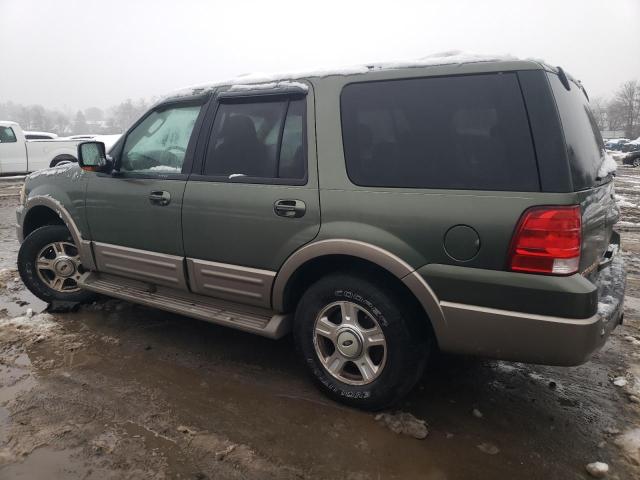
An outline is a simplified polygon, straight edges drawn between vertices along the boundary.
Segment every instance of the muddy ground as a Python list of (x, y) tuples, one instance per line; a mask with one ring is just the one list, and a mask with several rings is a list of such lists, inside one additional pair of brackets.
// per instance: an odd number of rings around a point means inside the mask
[[(0, 180), (0, 452), (0, 479), (153, 479), (176, 478), (201, 479), (576, 479), (589, 478), (584, 465), (601, 460), (609, 465), (608, 479), (640, 479), (640, 214), (640, 169), (620, 169), (616, 184), (623, 213), (623, 235), (629, 271), (625, 324), (616, 330), (606, 345), (588, 364), (573, 368), (557, 368), (444, 356), (433, 362), (416, 390), (387, 418), (352, 410), (329, 401), (314, 389), (295, 354), (291, 338), (273, 341), (132, 304), (106, 299), (67, 313), (44, 313), (46, 306), (27, 292), (17, 276), (15, 262), (18, 247), (14, 228), (19, 182)], [(423, 440), (389, 429), (407, 414), (426, 422), (428, 434)]]

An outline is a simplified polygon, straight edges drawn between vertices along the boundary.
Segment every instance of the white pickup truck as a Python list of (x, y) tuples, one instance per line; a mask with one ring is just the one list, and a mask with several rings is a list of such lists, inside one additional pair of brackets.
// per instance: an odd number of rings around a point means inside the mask
[(0, 121), (0, 175), (23, 174), (69, 162), (77, 162), (76, 153), (78, 144), (84, 141), (95, 140), (104, 142), (108, 150), (116, 142), (120, 135), (85, 135), (73, 137), (35, 140), (26, 140), (24, 132), (16, 122), (6, 121)]

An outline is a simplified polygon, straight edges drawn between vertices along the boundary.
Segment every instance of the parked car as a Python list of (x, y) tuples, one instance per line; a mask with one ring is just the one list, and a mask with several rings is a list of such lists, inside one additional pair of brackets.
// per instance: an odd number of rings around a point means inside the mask
[(43, 132), (24, 132), (16, 122), (0, 121), (0, 175), (29, 173), (40, 169), (77, 161), (77, 145), (82, 141), (92, 139), (98, 139), (112, 145), (120, 136), (100, 136), (92, 135), (81, 138), (54, 138), (46, 139), (33, 137), (43, 137), (47, 135), (56, 135)]
[(626, 155), (622, 158), (622, 163), (625, 165), (630, 165), (636, 167), (640, 167), (640, 150), (636, 150), (636, 151), (631, 152)]
[(635, 151), (640, 150), (640, 138), (637, 139), (629, 142), (628, 142), (621, 146), (621, 151), (624, 152), (631, 152)]
[(91, 141), (78, 145), (79, 162), (28, 176), (17, 212), (20, 276), (29, 289), (44, 301), (88, 301), (96, 292), (276, 339), (291, 332), (310, 375), (328, 396), (363, 409), (381, 409), (401, 399), (419, 380), (432, 350), (551, 365), (576, 365), (585, 362), (622, 320), (625, 274), (619, 234), (613, 229), (618, 215), (611, 172), (615, 168), (594, 125), (582, 87), (561, 70), (531, 61), (473, 61), (450, 64), (382, 65), (258, 81), (250, 77), (184, 91), (162, 100), (134, 124), (106, 155), (103, 143)]
[(48, 140), (58, 138), (58, 134), (48, 132), (30, 131), (23, 131), (26, 140)]
[(619, 138), (621, 139), (616, 139), (610, 140), (605, 143), (605, 147), (609, 150), (616, 151), (620, 151), (624, 145), (628, 142), (629, 142), (629, 139), (623, 138)]
[(71, 161), (76, 161), (76, 152), (78, 141), (62, 141), (57, 139), (32, 141), (25, 138), (25, 134), (16, 122), (0, 121), (0, 174), (15, 174), (29, 172)]

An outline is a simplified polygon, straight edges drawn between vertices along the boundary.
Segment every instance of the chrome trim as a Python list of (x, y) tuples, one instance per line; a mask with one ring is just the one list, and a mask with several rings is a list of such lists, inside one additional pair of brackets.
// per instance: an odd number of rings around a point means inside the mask
[(271, 289), (276, 272), (216, 262), (187, 258), (187, 267), (191, 289), (195, 293), (235, 301), (267, 308), (270, 308), (270, 299)]
[(97, 242), (93, 242), (97, 271), (111, 273), (160, 285), (164, 285), (183, 290), (187, 290), (187, 285), (183, 262), (183, 257), (142, 250)]

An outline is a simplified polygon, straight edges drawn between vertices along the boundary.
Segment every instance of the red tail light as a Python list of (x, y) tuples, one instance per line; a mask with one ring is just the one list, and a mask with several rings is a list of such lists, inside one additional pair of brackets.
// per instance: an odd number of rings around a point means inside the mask
[(547, 274), (564, 275), (572, 274), (578, 271), (581, 251), (581, 214), (579, 206), (559, 206), (557, 207), (535, 207), (525, 211), (520, 220), (512, 241), (509, 259), (509, 267), (512, 271)]

